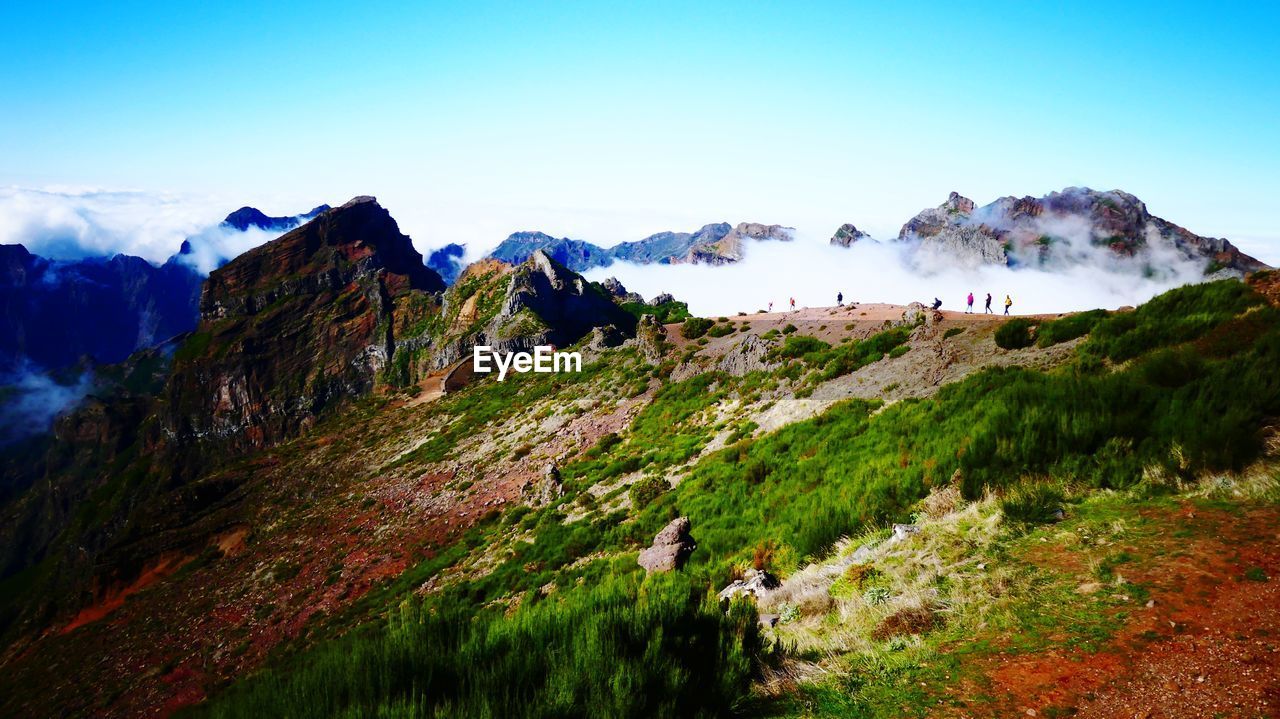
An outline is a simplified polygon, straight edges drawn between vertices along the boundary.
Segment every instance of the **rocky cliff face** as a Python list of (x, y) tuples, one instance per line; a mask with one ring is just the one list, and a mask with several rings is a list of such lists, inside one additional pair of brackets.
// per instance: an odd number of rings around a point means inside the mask
[(993, 264), (1047, 266), (1105, 262), (1106, 257), (1131, 259), (1154, 272), (1185, 263), (1201, 265), (1204, 274), (1224, 273), (1239, 276), (1266, 266), (1241, 252), (1225, 239), (1203, 237), (1149, 213), (1144, 203), (1131, 194), (1116, 190), (1104, 192), (1083, 188), (1070, 188), (1041, 197), (1003, 197), (983, 207), (953, 192), (943, 205), (922, 211), (903, 226), (897, 239), (915, 244), (914, 253), (917, 264), (934, 268)]
[(425, 266), (422, 258), (386, 211), (372, 197), (359, 197), (268, 243), (246, 253), (209, 275), (201, 300), (201, 322), (196, 332), (179, 351), (166, 396), (163, 429), (174, 443), (213, 443), (225, 450), (242, 451), (271, 444), (300, 432), (331, 404), (371, 392), (396, 347), (397, 312), (445, 289), (440, 276)]
[(475, 345), (488, 345), (501, 352), (526, 351), (538, 345), (553, 345), (563, 348), (576, 343), (596, 328), (612, 328), (626, 336), (634, 335), (636, 318), (619, 308), (607, 291), (587, 281), (580, 275), (557, 262), (544, 251), (538, 250), (525, 262), (515, 267), (491, 259), (476, 263), (469, 267), (444, 297), (443, 334), (429, 343), (430, 369), (439, 369), (463, 359)]

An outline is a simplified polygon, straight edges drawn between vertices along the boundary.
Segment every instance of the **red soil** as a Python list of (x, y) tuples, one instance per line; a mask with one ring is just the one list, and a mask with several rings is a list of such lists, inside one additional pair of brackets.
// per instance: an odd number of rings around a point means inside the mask
[[(1104, 649), (1092, 654), (1066, 646), (1039, 654), (995, 656), (979, 668), (991, 685), (985, 693), (996, 699), (990, 714), (978, 712), (966, 716), (1038, 716), (1068, 714), (1078, 717), (1198, 718), (1203, 717), (1280, 717), (1280, 544), (1280, 509), (1266, 508), (1238, 514), (1184, 509), (1167, 531), (1190, 530), (1192, 539), (1161, 538), (1168, 553), (1143, 566), (1124, 565), (1123, 576), (1149, 589), (1151, 604), (1125, 608), (1130, 617)], [(1269, 581), (1246, 578), (1248, 570), (1261, 570)], [(1121, 594), (1125, 589), (1108, 587), (1101, 591)]]

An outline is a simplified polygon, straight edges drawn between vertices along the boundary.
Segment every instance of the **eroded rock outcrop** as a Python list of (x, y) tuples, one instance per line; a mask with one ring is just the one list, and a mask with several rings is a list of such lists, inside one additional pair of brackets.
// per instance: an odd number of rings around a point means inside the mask
[(425, 306), (431, 306), (430, 296), (445, 289), (440, 276), (425, 266), (421, 256), (388, 213), (371, 197), (358, 197), (338, 208), (325, 211), (308, 223), (238, 257), (209, 276), (201, 297), (201, 324), (178, 352), (161, 416), (165, 434), (176, 443), (214, 444), (232, 453), (265, 446), (295, 435), (315, 421), (321, 412), (337, 402), (370, 393), (396, 348), (397, 313), (413, 304), (409, 299), (417, 294)]
[(640, 552), (637, 562), (648, 572), (662, 572), (679, 570), (696, 548), (696, 543), (690, 534), (691, 522), (687, 517), (679, 517), (673, 520), (656, 535), (651, 547)]
[(1117, 190), (1104, 192), (1075, 187), (1041, 197), (1004, 197), (982, 207), (954, 192), (939, 207), (925, 209), (903, 225), (897, 240), (914, 244), (912, 258), (921, 268), (938, 270), (956, 266), (975, 267), (983, 265), (1066, 266), (1088, 264), (1107, 266), (1126, 261), (1145, 274), (1182, 273), (1198, 269), (1205, 275), (1239, 276), (1266, 267), (1263, 263), (1245, 254), (1225, 239), (1200, 236), (1150, 213), (1143, 202), (1131, 194)]

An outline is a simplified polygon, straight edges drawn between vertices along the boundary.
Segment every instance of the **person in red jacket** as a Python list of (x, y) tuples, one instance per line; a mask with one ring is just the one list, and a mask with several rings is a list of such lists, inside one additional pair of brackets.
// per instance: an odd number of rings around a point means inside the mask
[(966, 314), (973, 312), (974, 296), (972, 292), (970, 292), (967, 297), (967, 305)]

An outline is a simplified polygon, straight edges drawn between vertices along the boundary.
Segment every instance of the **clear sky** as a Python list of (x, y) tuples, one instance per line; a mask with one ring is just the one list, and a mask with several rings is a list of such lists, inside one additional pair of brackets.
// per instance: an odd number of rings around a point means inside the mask
[(968, 7), (963, 3), (564, 3), (203, 3), (183, 8), (133, 3), (3, 3), (0, 19), (0, 186), (73, 186), (180, 193), (287, 214), (359, 194), (376, 194), (423, 249), (456, 240), (489, 247), (515, 229), (539, 229), (605, 244), (713, 221), (773, 221), (825, 236), (847, 221), (885, 238), (923, 206), (939, 204), (952, 189), (983, 203), (1002, 195), (1039, 195), (1071, 185), (1130, 190), (1156, 213), (1202, 234), (1229, 237), (1272, 263), (1280, 262), (1280, 42), (1280, 11), (1274, 3), (1020, 2)]

